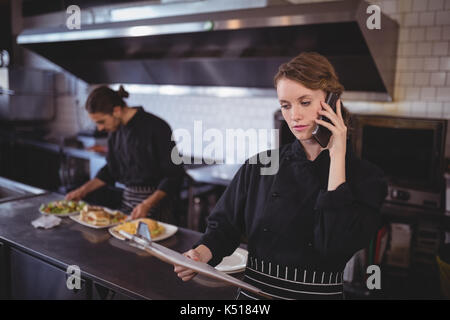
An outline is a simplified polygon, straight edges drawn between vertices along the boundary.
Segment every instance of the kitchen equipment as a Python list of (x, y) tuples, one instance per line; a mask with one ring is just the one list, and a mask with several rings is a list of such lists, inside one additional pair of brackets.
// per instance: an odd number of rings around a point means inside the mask
[(434, 209), (444, 209), (445, 186), (444, 178), (445, 154), (445, 142), (447, 131), (447, 120), (427, 118), (413, 118), (373, 115), (353, 114), (354, 136), (353, 142), (356, 155), (377, 165), (383, 170), (388, 179), (388, 194), (386, 201), (399, 204), (411, 205), (423, 208)]
[(390, 101), (393, 95), (398, 37), (398, 24), (380, 11), (380, 30), (369, 30), (367, 24), (369, 3), (360, 0), (329, 1), (294, 4), (278, 0), (239, 0), (233, 1), (208, 0), (186, 3), (124, 3), (107, 6), (92, 7), (81, 11), (82, 28), (78, 30), (68, 30), (61, 18), (66, 16), (65, 12), (33, 17), (29, 27), (22, 31), (17, 38), (17, 43), (45, 57), (88, 83), (121, 83), (165, 86), (164, 91), (169, 94), (177, 90), (173, 86), (215, 87), (234, 88), (239, 87), (260, 89), (270, 96), (274, 94), (272, 79), (279, 65), (306, 51), (316, 51), (326, 56), (334, 66), (346, 90), (346, 98)]
[(436, 262), (435, 257), (438, 252), (439, 247), (440, 243), (441, 233), (439, 229), (439, 225), (434, 224), (430, 222), (421, 221), (417, 224), (416, 229), (414, 235), (414, 242), (412, 255), (412, 259), (416, 264), (429, 265), (433, 266)]
[(54, 100), (54, 79), (55, 71), (16, 67), (0, 68), (0, 120), (15, 121), (47, 121), (52, 119), (55, 113)]
[(404, 268), (408, 268), (410, 264), (411, 247), (412, 231), (411, 226), (407, 224), (397, 223), (391, 223), (390, 227), (391, 229), (391, 237), (389, 250), (386, 253), (386, 262), (388, 265), (400, 267)]

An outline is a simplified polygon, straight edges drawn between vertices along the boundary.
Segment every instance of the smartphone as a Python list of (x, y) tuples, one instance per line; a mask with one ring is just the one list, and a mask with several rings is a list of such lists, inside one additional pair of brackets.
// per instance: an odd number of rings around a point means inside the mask
[[(317, 124), (317, 125), (312, 134), (313, 136), (316, 140), (323, 148), (327, 147), (328, 144), (331, 136), (332, 135), (331, 131), (327, 128), (321, 125)], [(325, 101), (332, 108), (335, 113), (336, 111), (336, 105), (338, 98), (339, 100), (339, 95), (336, 93), (331, 92), (327, 94)], [(327, 122), (332, 123), (327, 117), (320, 115), (319, 119)]]

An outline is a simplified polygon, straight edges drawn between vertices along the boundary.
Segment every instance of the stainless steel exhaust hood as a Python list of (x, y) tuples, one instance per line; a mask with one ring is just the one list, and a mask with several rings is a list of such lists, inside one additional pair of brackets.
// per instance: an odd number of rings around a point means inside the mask
[(54, 86), (55, 72), (50, 70), (45, 70), (17, 67), (11, 67), (9, 68), (0, 68), (0, 121), (33, 122), (49, 121), (53, 119), (55, 114), (54, 95)]
[[(130, 20), (126, 19), (138, 7), (130, 5), (110, 8), (107, 15), (103, 7), (101, 23), (92, 23), (95, 19), (84, 19), (80, 30), (69, 30), (66, 26), (25, 29), (17, 38), (18, 43), (45, 57), (89, 83), (118, 83), (193, 86), (216, 86), (273, 89), (272, 79), (279, 65), (303, 51), (316, 51), (328, 57), (335, 67), (348, 93), (371, 93), (375, 100), (391, 100), (393, 96), (398, 32), (398, 23), (381, 13), (381, 29), (368, 30), (366, 21), (370, 15), (366, 11), (369, 4), (361, 0), (351, 0), (298, 4), (281, 4), (277, 1), (265, 1), (266, 5), (261, 7), (213, 10), (214, 4), (227, 2), (213, 0), (176, 4), (186, 10), (169, 10), (159, 4), (160, 14), (153, 9), (151, 18)], [(88, 12), (95, 17), (95, 9)], [(241, 3), (256, 3), (253, 1), (241, 1)], [(65, 12), (61, 19), (68, 17)]]

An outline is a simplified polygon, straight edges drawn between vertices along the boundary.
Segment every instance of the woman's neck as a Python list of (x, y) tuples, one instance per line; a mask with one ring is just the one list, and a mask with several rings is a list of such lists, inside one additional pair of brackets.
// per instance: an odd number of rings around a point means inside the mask
[(326, 148), (322, 148), (318, 142), (313, 138), (312, 138), (304, 140), (299, 140), (302, 145), (305, 151), (307, 159), (311, 161), (314, 161), (320, 153), (320, 152), (324, 150)]

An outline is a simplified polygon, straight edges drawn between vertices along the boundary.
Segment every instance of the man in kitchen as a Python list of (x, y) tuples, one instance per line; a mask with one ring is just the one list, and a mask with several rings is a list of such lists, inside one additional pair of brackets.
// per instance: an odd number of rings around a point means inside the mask
[(78, 200), (84, 198), (90, 193), (106, 185), (113, 185), (117, 181), (125, 186), (122, 197), (120, 210), (126, 213), (130, 213), (133, 219), (149, 216), (157, 220), (173, 222), (172, 201), (179, 189), (184, 173), (183, 165), (176, 165), (171, 160), (171, 153), (176, 144), (171, 140), (172, 132), (168, 124), (163, 120), (150, 113), (146, 112), (140, 107), (129, 107), (123, 99), (129, 96), (121, 85), (118, 91), (113, 90), (106, 86), (100, 86), (91, 92), (86, 102), (86, 109), (99, 130), (109, 132), (108, 145), (107, 164), (97, 173), (96, 177), (65, 196), (67, 200)]

